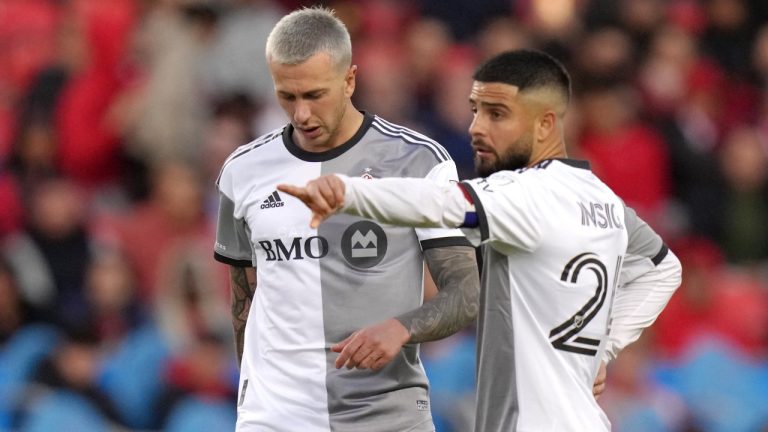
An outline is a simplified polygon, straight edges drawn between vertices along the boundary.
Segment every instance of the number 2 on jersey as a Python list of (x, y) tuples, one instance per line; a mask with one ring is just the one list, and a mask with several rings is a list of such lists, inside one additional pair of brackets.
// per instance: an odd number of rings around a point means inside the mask
[[(569, 352), (591, 356), (595, 356), (600, 343), (599, 339), (584, 337), (578, 335), (597, 314), (604, 304), (608, 290), (608, 273), (605, 265), (595, 253), (586, 252), (575, 257), (567, 263), (561, 275), (561, 281), (565, 282), (576, 283), (581, 273), (587, 270), (592, 271), (596, 277), (597, 283), (594, 295), (573, 315), (567, 320), (552, 330), (549, 335), (550, 341), (554, 348)], [(617, 265), (617, 274), (619, 268)]]

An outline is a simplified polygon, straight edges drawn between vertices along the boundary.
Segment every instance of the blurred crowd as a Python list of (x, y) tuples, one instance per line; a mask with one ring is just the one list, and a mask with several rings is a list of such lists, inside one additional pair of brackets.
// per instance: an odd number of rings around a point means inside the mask
[[(237, 376), (230, 321), (226, 269), (211, 259), (218, 200), (214, 185), (221, 163), (236, 147), (287, 123), (276, 103), (263, 52), (268, 31), (285, 12), (312, 2), (284, 0), (0, 0), (0, 431), (115, 430), (205, 431), (234, 429)], [(474, 176), (467, 128), (471, 120), (468, 97), (472, 73), (479, 62), (505, 49), (540, 48), (562, 60), (572, 73), (575, 89), (566, 129), (570, 157), (589, 159), (595, 172), (664, 237), (683, 262), (684, 282), (656, 324), (609, 366), (608, 389), (600, 401), (618, 431), (768, 431), (768, 33), (768, 2), (757, 0), (341, 0), (322, 3), (335, 8), (353, 35), (354, 62), (359, 66), (355, 105), (441, 141), (456, 160), (462, 179)], [(468, 329), (450, 338), (422, 346), (438, 432), (471, 431), (474, 381), (474, 333)]]

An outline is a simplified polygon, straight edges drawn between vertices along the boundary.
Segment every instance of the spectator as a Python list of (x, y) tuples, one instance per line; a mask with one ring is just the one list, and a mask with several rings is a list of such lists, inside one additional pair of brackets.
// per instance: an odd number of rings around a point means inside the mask
[(53, 178), (43, 182), (33, 189), (30, 198), (28, 223), (25, 230), (7, 238), (2, 250), (18, 274), (21, 291), (24, 299), (44, 312), (47, 319), (59, 323), (65, 323), (78, 318), (85, 310), (83, 286), (86, 268), (91, 257), (91, 238), (86, 224), (87, 210), (81, 204), (83, 197), (81, 190), (68, 178)]
[(42, 362), (33, 378), (33, 382), (39, 387), (28, 395), (29, 399), (22, 408), (20, 424), (23, 430), (40, 430), (38, 424), (69, 424), (66, 420), (68, 414), (65, 409), (54, 409), (46, 403), (53, 396), (75, 403), (82, 409), (81, 415), (85, 412), (91, 413), (99, 423), (119, 427), (123, 424), (117, 410), (109, 397), (98, 388), (97, 378), (100, 367), (99, 344), (96, 334), (86, 328), (72, 327), (67, 330), (66, 335), (56, 346), (49, 357)]
[(172, 250), (180, 250), (192, 244), (211, 242), (212, 234), (211, 221), (205, 219), (202, 205), (203, 193), (198, 173), (189, 165), (181, 162), (171, 162), (159, 165), (152, 174), (150, 198), (131, 208), (126, 214), (118, 215), (106, 214), (98, 225), (100, 236), (109, 241), (117, 242), (116, 246), (122, 249), (137, 272), (138, 294), (142, 302), (153, 304), (161, 290), (169, 288), (161, 286), (159, 280), (163, 265), (171, 262), (168, 257)]
[(467, 90), (466, 83), (470, 82), (476, 64), (474, 51), (468, 47), (456, 46), (447, 53), (441, 63), (447, 65), (439, 71), (434, 81), (434, 103), (431, 110), (423, 110), (420, 115), (421, 120), (428, 134), (443, 145), (456, 163), (459, 179), (473, 178), (475, 173), (469, 135), (466, 127), (472, 120), (472, 113), (467, 104)]
[(71, 76), (62, 91), (55, 115), (58, 143), (57, 156), (62, 173), (85, 186), (96, 189), (115, 179), (120, 167), (118, 159), (120, 148), (119, 131), (109, 118), (109, 108), (125, 83), (119, 66), (124, 57), (134, 21), (134, 3), (129, 0), (108, 0), (100, 2), (73, 3), (72, 7), (79, 8), (79, 29), (87, 40), (87, 63), (84, 68)]
[(137, 288), (134, 273), (125, 257), (118, 252), (103, 248), (96, 252), (87, 269), (85, 281), (85, 290), (88, 314), (82, 318), (95, 330), (101, 344), (108, 349), (112, 349), (121, 343), (129, 334), (148, 323), (149, 319), (147, 308), (139, 302), (137, 295)]
[(722, 224), (720, 228), (720, 240), (729, 261), (744, 264), (752, 264), (768, 260), (768, 232), (765, 228), (765, 222), (768, 218), (768, 149), (765, 136), (753, 127), (744, 126), (735, 129), (726, 137), (720, 155), (720, 167), (723, 173), (726, 187), (725, 194), (721, 199), (723, 207)]

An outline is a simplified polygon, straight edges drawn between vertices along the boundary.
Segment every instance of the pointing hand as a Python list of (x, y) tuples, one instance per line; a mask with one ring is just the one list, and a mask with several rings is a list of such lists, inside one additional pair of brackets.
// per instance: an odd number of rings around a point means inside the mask
[(333, 175), (325, 175), (309, 182), (304, 187), (300, 187), (292, 185), (281, 184), (277, 186), (278, 190), (293, 196), (301, 200), (313, 212), (310, 224), (310, 228), (317, 228), (319, 224), (336, 212), (342, 207), (344, 202), (345, 186), (344, 182), (337, 176)]

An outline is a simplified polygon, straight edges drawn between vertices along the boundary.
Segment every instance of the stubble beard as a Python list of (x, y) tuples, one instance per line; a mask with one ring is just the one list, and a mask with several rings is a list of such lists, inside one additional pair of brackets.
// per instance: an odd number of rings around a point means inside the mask
[(484, 160), (480, 158), (475, 154), (474, 159), (476, 171), (479, 177), (487, 177), (499, 171), (508, 170), (516, 170), (525, 167), (529, 165), (532, 153), (532, 138), (525, 136), (520, 138), (514, 143), (502, 154), (497, 154), (498, 157), (494, 160)]

